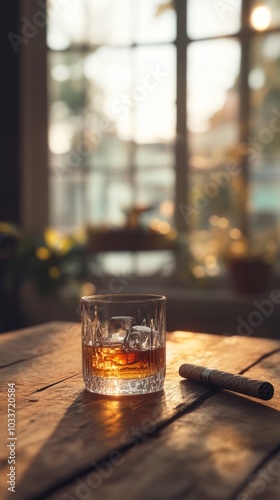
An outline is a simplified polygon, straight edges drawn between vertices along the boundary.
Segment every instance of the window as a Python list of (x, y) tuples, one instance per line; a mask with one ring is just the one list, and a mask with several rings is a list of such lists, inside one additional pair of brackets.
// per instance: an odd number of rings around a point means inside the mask
[(133, 206), (145, 207), (141, 222), (154, 227), (164, 222), (175, 226), (180, 234), (187, 234), (193, 277), (218, 276), (223, 272), (223, 255), (226, 248), (242, 251), (243, 235), (252, 243), (254, 251), (265, 248), (274, 253), (280, 232), (279, 161), (280, 106), (279, 101), (280, 43), (280, 9), (278, 0), (256, 1), (222, 0), (71, 0), (60, 5), (54, 14), (49, 6), (48, 46), (49, 83), (50, 217), (51, 225), (67, 231), (83, 224), (115, 226), (125, 225), (127, 211)]
[(125, 212), (134, 204), (147, 205), (149, 218), (161, 218), (169, 202), (174, 199), (174, 147), (176, 112), (175, 65), (175, 14), (173, 8), (160, 13), (160, 2), (151, 0), (136, 2), (129, 0), (99, 1), (71, 1), (60, 9), (59, 15), (50, 19), (48, 36), (49, 52), (50, 125), (49, 142), (51, 157), (51, 188), (52, 204), (51, 221), (56, 226), (69, 229), (83, 223), (122, 226), (125, 222)]

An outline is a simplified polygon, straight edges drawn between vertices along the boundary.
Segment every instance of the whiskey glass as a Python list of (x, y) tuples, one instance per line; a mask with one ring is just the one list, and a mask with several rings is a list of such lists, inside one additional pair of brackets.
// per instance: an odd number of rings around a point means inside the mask
[(128, 395), (152, 393), (162, 390), (165, 376), (166, 360), (166, 297), (159, 295), (146, 294), (134, 295), (116, 294), (112, 295), (96, 295), (81, 297), (82, 351), (83, 376), (86, 389), (94, 393), (106, 395)]

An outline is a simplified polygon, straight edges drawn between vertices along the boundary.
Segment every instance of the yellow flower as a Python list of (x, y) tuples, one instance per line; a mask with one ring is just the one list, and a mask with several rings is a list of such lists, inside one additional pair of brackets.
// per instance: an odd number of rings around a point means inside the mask
[(45, 247), (38, 247), (35, 252), (38, 259), (42, 260), (46, 260), (50, 258), (51, 253), (49, 249)]
[(47, 245), (50, 249), (58, 253), (63, 254), (67, 253), (72, 248), (74, 243), (72, 238), (64, 235), (56, 229), (49, 228), (45, 230), (44, 234), (44, 238)]
[(57, 279), (61, 274), (61, 273), (58, 267), (56, 266), (51, 266), (48, 271), (49, 276), (54, 279)]
[(0, 222), (0, 233), (10, 235), (8, 236), (18, 237), (20, 236), (20, 232), (18, 228), (15, 226), (9, 223), (5, 222)]

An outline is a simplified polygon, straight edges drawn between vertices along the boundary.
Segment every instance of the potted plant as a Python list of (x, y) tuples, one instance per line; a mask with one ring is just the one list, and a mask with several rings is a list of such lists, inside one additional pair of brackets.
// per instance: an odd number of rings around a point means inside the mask
[(249, 242), (242, 237), (237, 241), (231, 242), (229, 246), (229, 251), (227, 261), (229, 271), (233, 287), (238, 293), (262, 293), (266, 289), (273, 266), (277, 249), (275, 244), (272, 240), (262, 245)]

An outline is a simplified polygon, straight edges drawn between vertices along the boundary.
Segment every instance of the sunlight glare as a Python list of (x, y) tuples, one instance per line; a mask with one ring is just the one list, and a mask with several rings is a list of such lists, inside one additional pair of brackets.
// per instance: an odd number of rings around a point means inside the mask
[(68, 152), (71, 148), (72, 128), (67, 124), (58, 123), (50, 125), (49, 136), (49, 147), (51, 152), (55, 154), (64, 154)]
[(250, 18), (251, 26), (258, 31), (263, 31), (267, 29), (270, 25), (271, 21), (271, 13), (268, 7), (260, 5), (255, 8), (252, 12)]

